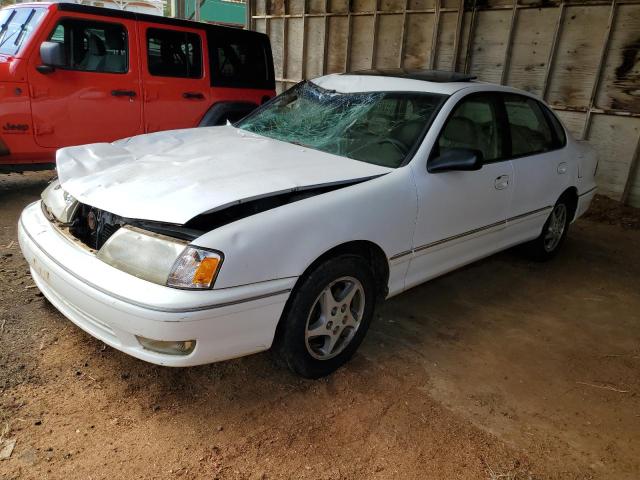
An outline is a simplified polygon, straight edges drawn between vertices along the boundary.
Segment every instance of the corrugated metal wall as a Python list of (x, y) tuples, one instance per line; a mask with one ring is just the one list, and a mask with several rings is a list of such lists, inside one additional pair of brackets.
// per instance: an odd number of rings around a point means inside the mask
[(637, 166), (640, 147), (640, 0), (599, 1), (466, 0), (251, 0), (251, 28), (270, 34), (279, 91), (299, 81), (328, 73), (390, 67), (453, 69), (474, 73), (481, 80), (506, 84), (534, 92), (543, 97), (554, 107), (577, 138), (586, 139), (598, 150), (601, 160), (598, 176), (601, 193), (640, 207), (640, 170)]

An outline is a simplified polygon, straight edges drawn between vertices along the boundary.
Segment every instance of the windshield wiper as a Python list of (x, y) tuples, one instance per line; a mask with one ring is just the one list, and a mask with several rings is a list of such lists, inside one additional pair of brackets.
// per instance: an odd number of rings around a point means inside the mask
[(18, 12), (14, 9), (9, 16), (6, 22), (0, 26), (0, 40), (2, 37), (6, 32), (9, 26), (9, 25), (16, 14)]
[[(25, 21), (20, 27), (20, 29), (15, 31), (1, 42), (0, 43), (0, 48), (5, 45), (8, 41), (18, 33), (18, 35), (14, 43), (15, 46), (18, 46), (21, 39), (25, 31), (27, 26), (37, 11), (33, 8)], [(14, 17), (11, 16), (6, 23), (8, 29), (9, 22)], [(5, 32), (0, 32), (0, 34), (3, 33)]]

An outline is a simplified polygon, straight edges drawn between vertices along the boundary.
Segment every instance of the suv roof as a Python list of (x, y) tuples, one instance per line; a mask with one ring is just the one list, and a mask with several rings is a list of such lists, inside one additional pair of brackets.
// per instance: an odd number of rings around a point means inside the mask
[(107, 17), (122, 18), (126, 19), (144, 21), (161, 24), (172, 25), (209, 30), (239, 32), (237, 34), (263, 36), (264, 34), (253, 31), (235, 27), (216, 25), (206, 23), (160, 16), (156, 15), (127, 11), (103, 7), (98, 7), (83, 5), (75, 3), (56, 2), (50, 3), (41, 2), (33, 3), (24, 3), (12, 5), (9, 8), (29, 7), (49, 7), (54, 6), (60, 11), (83, 13)]

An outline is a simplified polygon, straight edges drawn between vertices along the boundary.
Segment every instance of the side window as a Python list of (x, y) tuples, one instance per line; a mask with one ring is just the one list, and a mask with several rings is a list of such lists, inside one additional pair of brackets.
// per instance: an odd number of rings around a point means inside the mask
[(446, 149), (455, 148), (463, 148), (475, 150), (481, 152), (485, 163), (497, 160), (503, 157), (502, 144), (502, 138), (499, 132), (495, 103), (492, 96), (486, 95), (473, 95), (458, 104), (442, 130), (438, 140), (438, 148), (441, 155)]
[(516, 95), (505, 95), (504, 100), (511, 136), (511, 152), (513, 157), (545, 152), (556, 148), (557, 144), (556, 138), (540, 105), (536, 100), (527, 97)]
[(147, 57), (149, 73), (156, 76), (187, 78), (202, 78), (202, 50), (200, 36), (196, 33), (150, 28), (147, 32)]
[(102, 23), (80, 20), (64, 19), (56, 26), (50, 36), (48, 40), (63, 44), (67, 61), (66, 68), (72, 70), (108, 73), (126, 73), (128, 69), (128, 45), (126, 29), (120, 24)]
[(245, 32), (219, 34), (215, 32), (208, 32), (209, 37), (208, 41), (212, 74), (211, 79), (212, 86), (226, 86), (269, 89), (273, 88), (272, 70), (270, 66), (270, 51), (266, 49), (267, 44), (262, 37)]

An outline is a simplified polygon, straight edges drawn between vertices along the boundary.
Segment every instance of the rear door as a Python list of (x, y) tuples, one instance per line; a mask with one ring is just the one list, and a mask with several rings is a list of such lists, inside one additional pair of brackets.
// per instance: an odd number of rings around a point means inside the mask
[(146, 132), (193, 127), (197, 126), (210, 105), (210, 89), (206, 70), (207, 66), (204, 61), (206, 45), (203, 30), (183, 27), (140, 22), (141, 41), (143, 45), (145, 125)]
[(515, 94), (503, 94), (504, 104), (510, 140), (510, 154), (513, 160), (514, 170), (514, 187), (509, 216), (508, 231), (513, 243), (537, 237), (540, 233), (551, 209), (560, 196), (571, 184), (570, 161), (565, 150), (566, 139), (561, 126), (545, 106), (531, 97)]
[(57, 148), (65, 146), (115, 140), (141, 133), (142, 110), (135, 22), (124, 18), (103, 18), (94, 16), (73, 14), (73, 16), (57, 16), (49, 25), (42, 40), (63, 43), (66, 59), (65, 68), (56, 68), (52, 73), (42, 74), (35, 70), (41, 63), (39, 47), (30, 60), (29, 76), (35, 139), (40, 146)]

